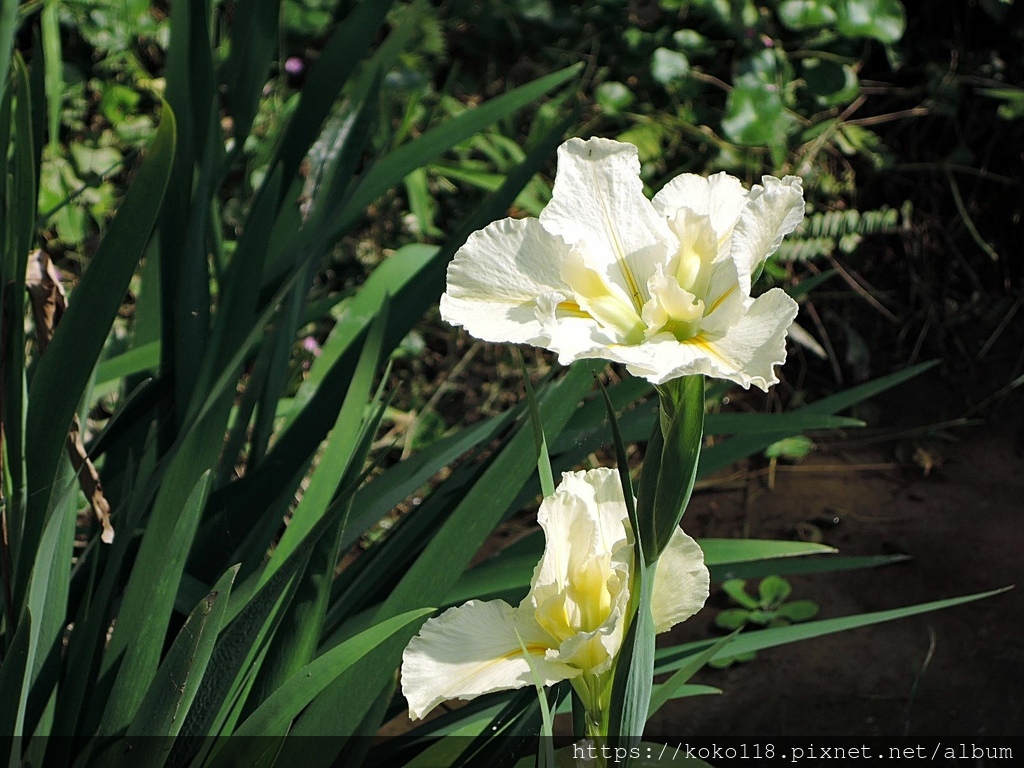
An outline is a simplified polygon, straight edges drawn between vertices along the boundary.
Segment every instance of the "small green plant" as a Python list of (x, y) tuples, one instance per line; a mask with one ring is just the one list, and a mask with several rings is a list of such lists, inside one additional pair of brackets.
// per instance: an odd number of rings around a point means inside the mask
[[(728, 579), (721, 584), (723, 592), (741, 607), (722, 610), (715, 618), (715, 625), (722, 629), (732, 631), (750, 626), (761, 628), (774, 628), (807, 621), (815, 617), (819, 611), (819, 605), (812, 600), (803, 599), (786, 602), (792, 591), (790, 583), (779, 575), (769, 575), (760, 581), (756, 598), (747, 592), (745, 579)], [(725, 668), (736, 662), (748, 662), (756, 656), (753, 650), (731, 656), (714, 658), (709, 662), (712, 667)]]

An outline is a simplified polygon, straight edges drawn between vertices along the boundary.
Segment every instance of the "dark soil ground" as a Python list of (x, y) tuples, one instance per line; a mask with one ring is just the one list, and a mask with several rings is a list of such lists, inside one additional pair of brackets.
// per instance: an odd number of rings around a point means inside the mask
[[(704, 669), (693, 681), (721, 688), (723, 694), (673, 701), (650, 724), (646, 737), (669, 743), (784, 743), (906, 745), (960, 745), (1019, 746), (1024, 727), (1024, 604), (1022, 555), (1024, 551), (1024, 455), (1015, 436), (986, 427), (958, 433), (962, 441), (928, 445), (915, 463), (895, 460), (916, 445), (827, 445), (796, 467), (781, 468), (770, 491), (763, 476), (750, 478), (740, 489), (712, 490), (694, 495), (683, 528), (696, 537), (792, 538), (820, 528), (821, 520), (840, 521), (823, 532), (823, 541), (847, 555), (908, 554), (910, 561), (873, 569), (790, 577), (794, 598), (809, 598), (821, 604), (821, 619), (880, 610), (1015, 585), (1017, 589), (971, 604), (759, 652), (755, 661), (720, 670)], [(715, 592), (704, 611), (677, 630), (679, 639), (695, 639), (714, 632), (714, 615), (729, 603)]]

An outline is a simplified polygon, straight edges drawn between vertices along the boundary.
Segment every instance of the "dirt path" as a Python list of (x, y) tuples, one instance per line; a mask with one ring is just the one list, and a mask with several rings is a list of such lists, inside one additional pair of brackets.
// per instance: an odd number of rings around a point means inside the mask
[[(1024, 460), (1010, 438), (978, 434), (942, 449), (941, 463), (926, 476), (917, 466), (858, 472), (849, 467), (891, 462), (892, 455), (877, 450), (823, 451), (813, 454), (797, 469), (778, 472), (774, 490), (767, 491), (762, 480), (752, 480), (754, 491), (710, 491), (695, 496), (683, 524), (690, 535), (789, 538), (815, 531), (806, 522), (840, 519), (838, 524), (823, 531), (824, 541), (846, 555), (909, 554), (911, 561), (875, 569), (791, 578), (794, 598), (809, 598), (821, 604), (821, 618), (892, 608), (1016, 584), (1016, 590), (977, 603), (761, 652), (754, 662), (719, 671), (706, 669), (693, 681), (718, 687), (725, 693), (673, 702), (652, 721), (646, 736), (665, 741), (727, 739), (732, 742), (772, 739), (845, 740), (866, 739), (877, 743), (945, 740), (949, 742), (1017, 743), (1024, 730)], [(683, 626), (676, 639), (707, 637), (715, 612), (728, 604), (720, 594), (699, 617)]]

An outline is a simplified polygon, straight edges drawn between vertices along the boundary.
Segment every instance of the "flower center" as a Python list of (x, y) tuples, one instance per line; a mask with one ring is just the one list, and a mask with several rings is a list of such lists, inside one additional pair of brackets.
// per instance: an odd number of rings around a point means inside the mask
[(651, 299), (643, 306), (642, 317), (646, 325), (645, 338), (649, 339), (657, 334), (668, 333), (681, 342), (691, 339), (700, 333), (700, 322), (707, 312), (705, 301), (709, 291), (713, 260), (717, 255), (719, 240), (707, 217), (699, 215), (684, 207), (679, 211), (673, 224), (680, 245), (667, 270), (660, 269), (647, 283)]
[(587, 265), (579, 251), (573, 251), (562, 264), (560, 277), (573, 292), (577, 305), (616, 337), (617, 343), (638, 344), (644, 340), (645, 326), (635, 306), (640, 297), (630, 298), (622, 289), (608, 281), (602, 274)]

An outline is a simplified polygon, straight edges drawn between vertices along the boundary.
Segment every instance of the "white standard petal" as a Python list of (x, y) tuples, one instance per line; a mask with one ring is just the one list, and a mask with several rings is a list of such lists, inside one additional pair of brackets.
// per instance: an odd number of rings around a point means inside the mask
[(720, 238), (728, 237), (748, 201), (748, 192), (737, 178), (722, 172), (707, 178), (693, 174), (682, 174), (669, 181), (654, 197), (652, 201), (657, 211), (666, 218), (674, 220), (679, 209), (687, 208), (699, 215), (709, 217), (712, 227)]
[(475, 336), (486, 341), (542, 344), (542, 324), (537, 316), (538, 297), (565, 289), (559, 276), (560, 264), (569, 252), (568, 246), (558, 237), (547, 232), (536, 219), (502, 219), (473, 234), (457, 252), (447, 271), (447, 289), (440, 302), (441, 315), (448, 323), (461, 326)]
[(703, 606), (709, 595), (710, 575), (704, 563), (703, 553), (697, 542), (677, 528), (673, 533), (666, 548), (659, 557), (653, 586), (651, 607), (656, 633), (664, 632), (698, 612)]
[(731, 255), (737, 266), (741, 282), (749, 287), (751, 274), (755, 272), (760, 264), (777, 250), (785, 236), (794, 230), (804, 218), (804, 204), (801, 178), (794, 176), (787, 176), (781, 180), (766, 175), (762, 180), (763, 185), (757, 185), (751, 189), (748, 203), (741, 214), (733, 232), (731, 244)]
[(600, 271), (631, 298), (637, 313), (649, 297), (645, 295), (647, 279), (652, 275), (656, 264), (664, 262), (677, 246), (676, 240), (667, 224), (644, 194), (637, 149), (634, 145), (605, 139), (594, 138), (587, 141), (573, 138), (559, 147), (557, 173), (550, 202), (541, 213), (540, 220), (545, 229), (571, 243), (586, 243), (589, 266)]
[[(456, 698), (471, 699), (486, 693), (532, 685), (531, 664), (546, 686), (574, 676), (580, 672), (565, 664), (546, 659), (545, 654), (553, 643), (534, 622), (502, 601), (471, 601), (460, 607), (452, 608), (426, 622), (404, 651), (402, 667), (402, 689), (413, 719), (421, 718), (442, 701)], [(524, 656), (520, 638), (530, 654), (529, 664)]]
[(591, 470), (563, 473), (558, 489), (584, 500), (589, 508), (595, 525), (597, 552), (604, 554), (612, 554), (624, 546), (632, 546), (632, 538), (619, 472), (615, 468), (599, 467)]

